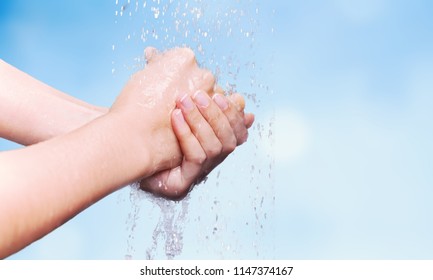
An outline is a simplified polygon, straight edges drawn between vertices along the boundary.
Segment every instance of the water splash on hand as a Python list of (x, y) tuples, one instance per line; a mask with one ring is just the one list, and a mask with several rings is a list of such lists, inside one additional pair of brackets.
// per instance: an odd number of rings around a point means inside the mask
[[(210, 175), (206, 185), (194, 190), (188, 199), (181, 202), (173, 202), (147, 195), (134, 200), (132, 213), (128, 219), (134, 224), (138, 222), (141, 208), (147, 203), (155, 205), (157, 210), (151, 214), (159, 215), (149, 236), (143, 237), (151, 240), (146, 250), (146, 259), (181, 257), (186, 249), (184, 243), (198, 248), (196, 253), (200, 255), (204, 254), (221, 258), (261, 258), (272, 255), (272, 248), (265, 242), (272, 233), (272, 215), (275, 198), (273, 187), (274, 155), (268, 152), (264, 156), (261, 151), (264, 141), (273, 143), (273, 109), (270, 103), (272, 91), (262, 77), (270, 75), (265, 64), (272, 64), (272, 52), (260, 49), (260, 40), (267, 39), (274, 31), (274, 27), (269, 27), (263, 22), (264, 18), (269, 17), (267, 3), (256, 0), (186, 0), (131, 0), (119, 1), (116, 5), (116, 24), (124, 26), (125, 32), (113, 48), (113, 54), (121, 57), (125, 62), (125, 56), (132, 55), (128, 63), (113, 63), (113, 65), (125, 65), (124, 69), (131, 74), (144, 66), (145, 60), (142, 54), (144, 48), (151, 46), (161, 50), (181, 46), (191, 47), (196, 52), (198, 63), (214, 72), (219, 85), (224, 88), (227, 95), (240, 91), (247, 99), (247, 108), (257, 115), (256, 124), (251, 128), (248, 142), (241, 147)], [(128, 244), (128, 254), (132, 256), (135, 252), (133, 246), (136, 227), (130, 226), (131, 233)], [(133, 195), (140, 196), (138, 190), (132, 189)], [(112, 72), (119, 74), (119, 68)]]

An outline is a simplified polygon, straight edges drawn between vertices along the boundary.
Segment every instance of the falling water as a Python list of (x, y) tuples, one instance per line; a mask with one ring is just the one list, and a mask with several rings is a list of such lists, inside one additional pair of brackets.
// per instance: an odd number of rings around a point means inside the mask
[[(128, 238), (126, 258), (169, 259), (184, 255), (194, 259), (194, 256), (228, 258), (272, 257), (272, 217), (274, 201), (273, 178), (273, 153), (262, 153), (262, 141), (273, 142), (272, 123), (273, 125), (272, 108), (269, 101), (272, 97), (272, 91), (264, 81), (269, 72), (269, 66), (272, 62), (272, 52), (260, 49), (260, 40), (271, 37), (274, 29), (258, 20), (270, 16), (268, 7), (257, 0), (232, 1), (178, 0), (116, 0), (115, 13), (115, 23), (122, 26), (125, 32), (112, 46), (113, 56), (118, 58), (112, 61), (112, 74), (117, 75), (123, 71), (130, 74), (144, 66), (143, 49), (150, 45), (162, 50), (178, 46), (189, 46), (196, 52), (198, 63), (214, 72), (218, 82), (229, 94), (239, 91), (247, 98), (247, 110), (256, 114), (257, 121), (250, 131), (249, 141), (238, 149), (220, 166), (211, 173), (207, 182), (195, 188), (188, 198), (180, 202), (174, 202), (144, 194), (135, 187), (131, 187), (130, 198), (132, 209), (127, 221)], [(145, 239), (142, 244), (138, 239)]]

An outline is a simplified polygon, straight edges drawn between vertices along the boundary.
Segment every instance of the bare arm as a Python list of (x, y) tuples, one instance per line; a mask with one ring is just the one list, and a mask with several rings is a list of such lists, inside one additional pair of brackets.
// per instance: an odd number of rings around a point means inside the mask
[[(198, 68), (190, 51), (183, 49), (177, 49), (159, 56), (143, 70), (132, 77), (109, 112), (103, 115), (104, 110), (87, 104), (56, 91), (2, 62), (2, 70), (15, 71), (15, 78), (6, 73), (3, 77), (23, 79), (35, 87), (37, 95), (28, 97), (25, 86), (12, 82), (6, 83), (10, 89), (23, 90), (18, 95), (40, 105), (39, 109), (20, 117), (21, 110), (10, 110), (14, 106), (29, 108), (13, 98), (8, 100), (10, 106), (5, 106), (7, 116), (15, 116), (13, 124), (5, 124), (5, 117), (0, 115), (0, 125), (4, 136), (16, 131), (12, 138), (24, 144), (31, 144), (59, 135), (55, 138), (20, 150), (0, 153), (0, 258), (6, 257), (45, 235), (65, 222), (93, 203), (130, 182), (146, 177), (149, 184), (143, 188), (160, 195), (175, 198), (183, 196), (193, 182), (207, 173), (220, 162), (238, 145), (246, 140), (246, 129), (253, 123), (253, 115), (243, 115), (243, 99), (222, 101), (223, 96), (214, 96), (215, 104), (208, 98), (209, 106), (202, 106), (194, 94), (194, 108), (186, 110), (181, 103), (186, 93), (196, 92), (200, 89), (208, 91), (214, 87), (214, 80), (209, 77), (209, 72)], [(47, 110), (47, 114), (57, 121), (49, 134), (46, 129), (46, 119), (40, 119), (33, 124), (33, 134), (28, 137), (28, 127), (40, 110)], [(3, 97), (7, 98), (7, 87), (3, 87)], [(181, 109), (174, 110), (176, 99)], [(165, 190), (155, 189), (162, 184)], [(84, 117), (75, 117), (82, 112)], [(169, 70), (165, 65), (173, 65)], [(22, 125), (18, 130), (14, 125)], [(45, 107), (47, 102), (53, 105)]]
[(73, 97), (63, 93), (39, 81), (1, 60), (0, 61), (0, 137), (25, 145), (37, 143), (68, 132), (82, 126), (90, 121), (107, 112), (107, 109), (91, 105)]
[[(48, 233), (96, 201), (127, 184), (165, 169), (174, 167), (182, 162), (182, 156), (178, 142), (171, 127), (170, 116), (174, 109), (177, 96), (181, 92), (196, 92), (199, 88), (191, 87), (190, 81), (208, 72), (198, 68), (191, 50), (176, 49), (167, 53), (132, 77), (108, 113), (71, 132), (25, 148), (0, 154), (0, 237), (0, 258), (8, 256)], [(173, 65), (168, 70), (166, 65)]]
[[(0, 137), (24, 145), (30, 145), (53, 138), (53, 137), (65, 134), (82, 126), (108, 112), (107, 108), (95, 106), (73, 97), (62, 92), (41, 82), (0, 59)], [(245, 104), (243, 99), (238, 95), (232, 95), (232, 101), (235, 106), (239, 106), (240, 111), (243, 111)], [(252, 114), (245, 114), (245, 123), (248, 128), (252, 125), (254, 118)], [(222, 89), (218, 88), (218, 93), (223, 93)], [(214, 92), (207, 92), (212, 95)]]
[(150, 175), (154, 168), (152, 163), (156, 160), (149, 155), (148, 147), (152, 147), (152, 143), (134, 143), (133, 136), (124, 125), (124, 120), (111, 115), (106, 115), (73, 132), (23, 149), (0, 153), (0, 168), (1, 172), (0, 183), (0, 258), (6, 257), (45, 235), (62, 224), (93, 203), (124, 185), (141, 177)]

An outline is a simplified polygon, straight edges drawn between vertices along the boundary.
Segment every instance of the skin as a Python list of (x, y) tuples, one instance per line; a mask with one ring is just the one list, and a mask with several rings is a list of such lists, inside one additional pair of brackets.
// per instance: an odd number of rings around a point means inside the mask
[(215, 94), (215, 81), (209, 71), (198, 68), (193, 52), (188, 49), (176, 49), (163, 53), (147, 52), (148, 64), (130, 79), (113, 105), (109, 110), (93, 106), (71, 97), (47, 86), (5, 63), (0, 60), (0, 96), (1, 100), (0, 136), (30, 146), (22, 149), (0, 153), (0, 196), (2, 200), (0, 208), (0, 258), (6, 257), (45, 235), (100, 199), (128, 184), (141, 179), (142, 189), (173, 199), (180, 199), (190, 190), (191, 186), (207, 174), (240, 144), (247, 140), (247, 130), (253, 122), (253, 115), (243, 114), (243, 106), (238, 97), (227, 98), (220, 94)]
[[(231, 99), (226, 98), (219, 87), (215, 85), (215, 81), (210, 72), (204, 72), (201, 80), (196, 78), (188, 84), (199, 85), (204, 89), (195, 92), (193, 96), (186, 94), (180, 95), (176, 103), (177, 108), (172, 115), (173, 132), (176, 134), (182, 149), (183, 157), (181, 164), (171, 169), (164, 170), (148, 178), (143, 179), (140, 183), (141, 189), (151, 192), (156, 195), (175, 200), (183, 198), (195, 184), (199, 182), (231, 153), (239, 145), (245, 142), (248, 137), (247, 129), (251, 126), (254, 120), (254, 115), (250, 114), (245, 115), (243, 111), (245, 104), (244, 99), (238, 94), (233, 95)], [(149, 65), (161, 56), (155, 49), (149, 48), (144, 51)], [(190, 88), (190, 93), (195, 91)]]
[(59, 91), (35, 79), (1, 60), (0, 61), (0, 129), (0, 137), (25, 145), (31, 145), (71, 131), (95, 119), (108, 111), (108, 109), (91, 105)]

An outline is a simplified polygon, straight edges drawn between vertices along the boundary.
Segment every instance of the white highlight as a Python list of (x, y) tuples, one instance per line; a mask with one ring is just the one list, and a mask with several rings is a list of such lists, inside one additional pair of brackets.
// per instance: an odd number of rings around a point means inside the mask
[(278, 163), (293, 163), (301, 159), (307, 152), (310, 146), (311, 133), (308, 125), (304, 118), (299, 114), (292, 111), (281, 111), (276, 112), (272, 130), (274, 137), (274, 143), (272, 143), (272, 139), (264, 140), (265, 148), (268, 152), (273, 150), (275, 157), (275, 161)]

